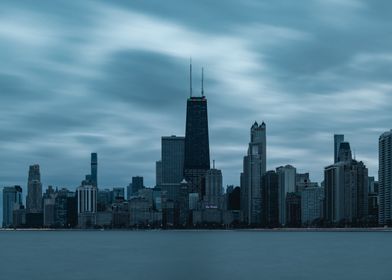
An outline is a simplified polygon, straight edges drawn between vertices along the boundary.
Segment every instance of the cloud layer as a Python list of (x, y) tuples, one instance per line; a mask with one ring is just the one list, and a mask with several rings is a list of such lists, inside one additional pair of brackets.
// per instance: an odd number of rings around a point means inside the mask
[(205, 92), (208, 97), (211, 156), (222, 170), (225, 184), (239, 184), (239, 174), (242, 168), (242, 158), (246, 152), (250, 126), (256, 120), (266, 122), (268, 134), (268, 169), (284, 164), (292, 164), (301, 172), (311, 172), (312, 180), (321, 181), (324, 167), (333, 161), (333, 133), (344, 133), (359, 159), (368, 166), (370, 175), (377, 175), (377, 155), (378, 135), (391, 128), (392, 91), (392, 38), (389, 33), (392, 23), (388, 12), (392, 7), (391, 1), (327, 1), (315, 0), (289, 4), (285, 1), (247, 1), (195, 1), (191, 4), (180, 1), (109, 1), (69, 1), (65, 2), (41, 1), (39, 7), (35, 1), (5, 1), (0, 12), (0, 98), (0, 182), (2, 186), (20, 184), (26, 189), (28, 165), (40, 163), (44, 185), (76, 187), (89, 171), (89, 152), (99, 152), (99, 179), (101, 187), (126, 186), (134, 175), (143, 175), (148, 186), (155, 185), (154, 162), (160, 158), (160, 137), (166, 135), (184, 135), (186, 99), (189, 93), (188, 66), (190, 56), (194, 62), (194, 90), (198, 93), (200, 85), (200, 67), (205, 66)]

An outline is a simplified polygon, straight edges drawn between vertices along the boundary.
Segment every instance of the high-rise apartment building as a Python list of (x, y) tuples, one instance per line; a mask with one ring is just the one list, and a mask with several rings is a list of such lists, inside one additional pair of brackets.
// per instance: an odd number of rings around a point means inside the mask
[(338, 155), (338, 162), (325, 168), (324, 175), (325, 197), (325, 217), (327, 221), (334, 223), (342, 223), (347, 224), (358, 223), (368, 216), (368, 170), (362, 161), (359, 162), (352, 159), (350, 147), (348, 142), (341, 142)]
[(205, 194), (204, 199), (203, 197), (204, 202), (208, 204), (209, 206), (213, 206), (220, 207), (221, 205), (221, 200), (223, 192), (222, 179), (222, 171), (214, 168), (209, 170), (206, 173)]
[(276, 172), (278, 176), (279, 192), (279, 221), (281, 225), (286, 225), (287, 212), (286, 205), (287, 205), (286, 200), (288, 193), (292, 193), (296, 191), (296, 168), (290, 165), (287, 165), (276, 168)]
[(13, 186), (11, 187), (4, 187), (3, 190), (3, 221), (2, 225), (4, 228), (9, 227), (15, 226), (13, 218), (13, 211), (16, 210), (20, 209), (22, 205), (22, 188), (19, 186)]
[(94, 187), (98, 187), (97, 173), (98, 171), (98, 158), (97, 153), (91, 153), (91, 183)]
[(278, 176), (275, 171), (267, 171), (262, 177), (262, 189), (263, 195), (262, 193), (263, 201), (263, 225), (269, 227), (275, 227), (279, 225), (279, 203), (278, 201), (279, 197), (279, 193)]
[(241, 174), (241, 208), (243, 212), (243, 216), (244, 222), (250, 225), (260, 225), (262, 221), (262, 198), (261, 183), (262, 176), (266, 171), (266, 126), (264, 122), (260, 125), (255, 121), (250, 130), (250, 141), (247, 154), (244, 158), (243, 163), (243, 171)]
[(335, 134), (334, 137), (334, 163), (338, 162), (338, 154), (340, 146), (340, 143), (344, 142), (344, 135), (340, 134)]
[(380, 225), (387, 225), (392, 223), (392, 129), (382, 134), (379, 138), (379, 171), (378, 178), (379, 210), (378, 220)]
[(29, 166), (29, 170), (28, 181), (28, 185), (27, 187), (28, 191), (26, 199), (26, 212), (29, 213), (42, 213), (42, 188), (40, 172), (40, 168), (38, 164), (37, 164)]

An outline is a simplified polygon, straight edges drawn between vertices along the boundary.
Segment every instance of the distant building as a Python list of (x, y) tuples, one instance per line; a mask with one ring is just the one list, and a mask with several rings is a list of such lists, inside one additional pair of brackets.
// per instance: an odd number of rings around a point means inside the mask
[(161, 142), (161, 156), (162, 174), (162, 178), (160, 186), (162, 190), (167, 192), (168, 199), (175, 201), (179, 201), (179, 197), (180, 183), (184, 177), (184, 169), (185, 137), (174, 136), (162, 137)]
[(262, 176), (266, 171), (266, 126), (264, 122), (260, 125), (256, 122), (252, 126), (250, 132), (250, 141), (247, 154), (244, 158), (243, 163), (243, 171), (241, 174), (241, 207), (242, 209), (244, 222), (249, 225), (260, 225), (262, 221), (262, 213), (261, 180)]
[(184, 157), (185, 141), (185, 137), (181, 137), (172, 135), (174, 136), (162, 137), (161, 142), (161, 153), (162, 175), (162, 182), (160, 183), (166, 184), (179, 183), (183, 180), (184, 176)]
[(110, 209), (112, 202), (113, 204), (113, 200), (112, 192), (108, 189), (99, 189), (97, 195), (97, 211), (101, 212), (106, 211), (109, 209)]
[(97, 188), (98, 186), (98, 181), (97, 177), (98, 171), (98, 158), (97, 153), (91, 153), (91, 184), (95, 187)]
[(112, 203), (116, 201), (117, 200), (124, 200), (125, 198), (125, 189), (121, 187), (114, 187), (111, 192), (111, 201)]
[(40, 168), (38, 164), (34, 164), (36, 165), (31, 165), (29, 168), (28, 185), (27, 187), (28, 191), (26, 199), (26, 209), (27, 213), (42, 213), (42, 188), (40, 172)]
[(379, 138), (379, 172), (378, 176), (379, 181), (378, 185), (379, 203), (378, 220), (380, 225), (392, 225), (392, 129), (382, 134)]
[(262, 190), (263, 204), (262, 202), (263, 208), (263, 225), (269, 227), (275, 227), (279, 226), (279, 189), (278, 176), (275, 171), (267, 171), (262, 177)]
[(134, 176), (136, 177), (132, 177), (131, 194), (131, 196), (136, 195), (137, 195), (138, 191), (144, 188), (144, 181), (142, 176)]
[(160, 186), (162, 183), (162, 161), (160, 160), (158, 161), (156, 161), (156, 186)]
[(279, 222), (283, 227), (287, 222), (286, 217), (287, 219), (286, 199), (288, 193), (292, 193), (296, 191), (296, 168), (290, 165), (287, 165), (276, 168), (276, 172), (278, 176), (279, 192)]
[(209, 139), (207, 109), (207, 100), (204, 95), (198, 97), (192, 96), (187, 100), (186, 123), (185, 139), (184, 162), (184, 177), (187, 181), (192, 192), (198, 192), (202, 195), (204, 195), (203, 190), (203, 182), (206, 171), (210, 169), (210, 162)]
[(4, 187), (3, 190), (3, 222), (2, 224), (3, 228), (11, 227), (15, 227), (13, 212), (22, 208), (22, 188), (19, 186), (14, 186), (10, 187)]
[(291, 192), (287, 194), (286, 199), (286, 226), (291, 227), (300, 227), (301, 225), (301, 197), (299, 193), (293, 192)]
[(307, 187), (302, 190), (301, 195), (301, 220), (302, 224), (306, 225), (310, 225), (314, 222), (323, 218), (324, 198), (324, 188), (316, 186), (312, 187)]
[(344, 142), (344, 135), (340, 134), (335, 134), (334, 137), (334, 163), (336, 163), (340, 160), (338, 160), (338, 155), (341, 143)]
[(206, 172), (205, 195), (203, 199), (205, 203), (219, 207), (221, 206), (221, 200), (223, 192), (222, 181), (222, 174), (221, 170), (215, 169), (211, 169)]
[(240, 187), (236, 187), (231, 189), (233, 190), (230, 192), (228, 187), (227, 192), (227, 204), (228, 202), (227, 209), (230, 210), (240, 210), (241, 208), (241, 189)]
[(78, 206), (77, 204), (78, 214), (78, 226), (81, 228), (90, 228), (96, 226), (97, 198), (97, 188), (91, 185), (85, 185), (77, 188), (77, 200)]
[(346, 224), (354, 224), (362, 222), (368, 215), (368, 170), (363, 163), (352, 159), (351, 151), (348, 142), (342, 142), (340, 145), (340, 149), (338, 155), (338, 162), (325, 168), (324, 176), (325, 188), (325, 216), (326, 220), (333, 223)]

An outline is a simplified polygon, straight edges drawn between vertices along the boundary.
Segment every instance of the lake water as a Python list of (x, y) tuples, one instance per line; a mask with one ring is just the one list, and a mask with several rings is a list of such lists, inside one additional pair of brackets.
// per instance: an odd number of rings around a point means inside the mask
[(71, 279), (192, 279), (264, 279), (269, 280), (280, 279), (329, 279), (359, 280), (363, 279), (392, 280), (392, 232), (271, 232), (249, 231), (51, 231), (1, 231), (0, 236), (0, 280)]

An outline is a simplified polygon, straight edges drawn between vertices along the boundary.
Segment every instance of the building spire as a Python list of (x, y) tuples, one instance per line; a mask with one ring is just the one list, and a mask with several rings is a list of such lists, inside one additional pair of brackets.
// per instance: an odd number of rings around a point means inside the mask
[(204, 69), (202, 66), (202, 71), (201, 86), (201, 93), (203, 97), (204, 95)]
[(192, 59), (190, 56), (190, 97), (192, 97)]
[(215, 169), (215, 160), (213, 160), (213, 169)]

